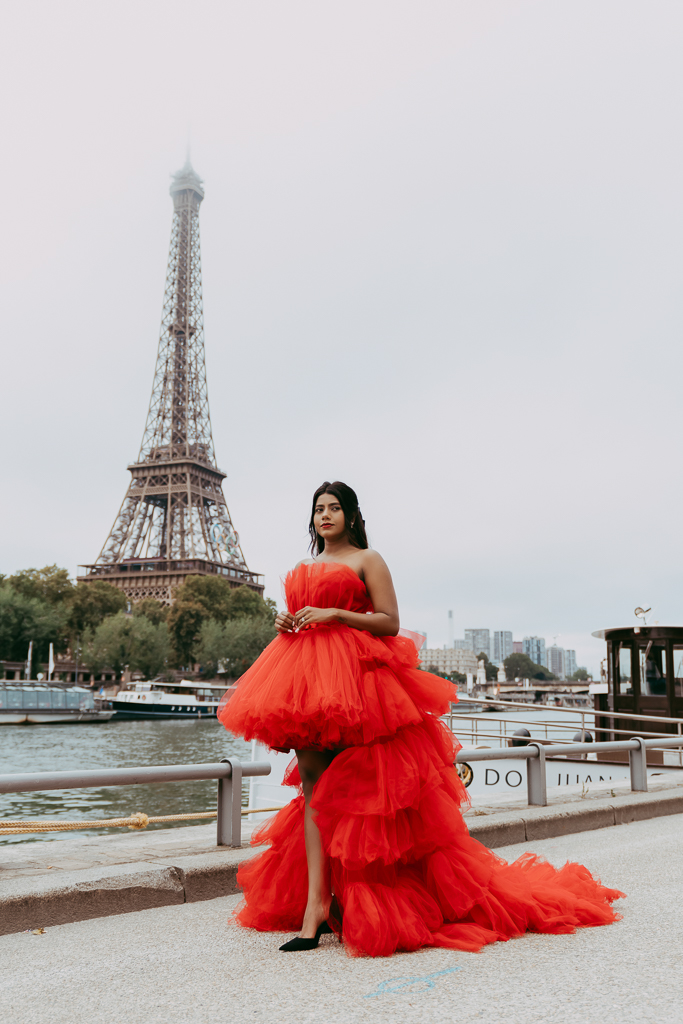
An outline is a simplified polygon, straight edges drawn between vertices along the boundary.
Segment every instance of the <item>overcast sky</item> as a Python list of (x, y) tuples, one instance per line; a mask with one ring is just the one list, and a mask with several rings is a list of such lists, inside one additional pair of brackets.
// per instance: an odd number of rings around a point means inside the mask
[(591, 630), (632, 621), (635, 605), (653, 606), (653, 619), (683, 624), (683, 472), (681, 461), (683, 206), (683, 4), (658, 0), (343, 0), (228, 0), (88, 2), (27, 0), (5, 14), (1, 60), (4, 211), (0, 252), (3, 321), (0, 573), (55, 562), (70, 569), (95, 559), (117, 513), (142, 436), (155, 360), (171, 221), (170, 174), (182, 165), (189, 131), (193, 164), (206, 183), (201, 223), (209, 394), (218, 462), (228, 473), (224, 491), (250, 567), (265, 574), (266, 592), (280, 601), (280, 576), (304, 554), (311, 491), (324, 479), (344, 479), (357, 489), (373, 546), (386, 557), (396, 581), (404, 626), (427, 631), (430, 647), (447, 642), (447, 609), (454, 611), (456, 637), (468, 626), (511, 630), (577, 649), (578, 661), (596, 670), (604, 647)]

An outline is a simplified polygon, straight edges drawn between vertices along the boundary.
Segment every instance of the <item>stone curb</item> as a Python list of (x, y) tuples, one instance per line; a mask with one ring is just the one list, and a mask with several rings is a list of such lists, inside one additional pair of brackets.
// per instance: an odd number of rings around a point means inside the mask
[[(201, 901), (234, 894), (238, 891), (236, 877), (239, 864), (257, 853), (256, 848), (224, 849), (216, 848), (216, 852), (174, 857), (61, 872), (57, 876), (16, 878), (4, 884), (0, 900), (0, 935), (170, 905)], [(669, 815), (683, 813), (683, 791), (634, 794), (557, 807), (533, 807), (485, 815), (482, 820), (468, 817), (466, 821), (471, 835), (490, 849)]]
[(665, 791), (650, 793), (630, 793), (624, 796), (590, 801), (590, 805), (573, 804), (561, 810), (545, 807), (531, 807), (527, 809), (495, 813), (485, 816), (485, 820), (466, 818), (470, 834), (484, 845), (490, 848), (529, 842), (643, 820), (655, 817), (683, 813), (683, 793)]
[(215, 855), (196, 855), (175, 858), (171, 861), (158, 860), (99, 867), (76, 871), (64, 871), (55, 877), (19, 878), (4, 884), (0, 901), (0, 935), (101, 917), (122, 914), (164, 906), (211, 899), (237, 893), (236, 873), (240, 862), (254, 855), (256, 851), (248, 848), (222, 851)]

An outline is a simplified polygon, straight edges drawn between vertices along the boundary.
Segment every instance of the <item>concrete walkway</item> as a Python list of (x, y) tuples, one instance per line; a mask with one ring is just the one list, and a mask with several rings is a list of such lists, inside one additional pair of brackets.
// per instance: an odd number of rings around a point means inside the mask
[[(285, 936), (250, 932), (225, 922), (240, 898), (226, 897), (46, 928), (45, 935), (22, 933), (0, 937), (0, 1018), (14, 1024), (109, 1024), (140, 1020), (150, 1024), (208, 1024), (212, 1022), (268, 1024), (399, 1024), (483, 1021), (487, 1024), (680, 1024), (683, 1001), (683, 930), (679, 921), (683, 888), (683, 814), (538, 841), (533, 848), (558, 866), (568, 859), (582, 861), (606, 883), (629, 893), (622, 902), (623, 922), (566, 936), (531, 935), (472, 954), (431, 949), (381, 960), (349, 959), (332, 937), (326, 937), (316, 952), (284, 955), (276, 949)], [(498, 850), (508, 860), (530, 850), (528, 843)]]

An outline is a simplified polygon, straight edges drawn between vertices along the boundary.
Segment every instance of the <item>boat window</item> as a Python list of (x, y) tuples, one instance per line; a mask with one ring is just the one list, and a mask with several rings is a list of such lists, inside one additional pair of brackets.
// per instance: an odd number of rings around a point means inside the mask
[(37, 696), (35, 691), (26, 689), (22, 691), (23, 701), (23, 708), (37, 708)]
[(674, 645), (673, 653), (674, 685), (675, 697), (683, 697), (683, 646)]
[(68, 691), (66, 693), (66, 706), (69, 708), (79, 708), (80, 700), (80, 695), (78, 692)]
[(49, 690), (42, 690), (37, 692), (37, 704), (38, 708), (43, 709), (49, 709), (51, 706), (51, 695)]
[(620, 647), (618, 658), (619, 676), (619, 693), (624, 695), (633, 693), (632, 682), (631, 655), (631, 649), (627, 647)]
[(22, 691), (18, 690), (7, 690), (6, 693), (7, 708), (16, 709), (22, 709)]
[(66, 708), (66, 695), (64, 690), (51, 690), (51, 704), (52, 708)]
[(641, 695), (650, 696), (666, 696), (666, 648), (650, 642), (646, 647), (640, 649), (640, 689)]

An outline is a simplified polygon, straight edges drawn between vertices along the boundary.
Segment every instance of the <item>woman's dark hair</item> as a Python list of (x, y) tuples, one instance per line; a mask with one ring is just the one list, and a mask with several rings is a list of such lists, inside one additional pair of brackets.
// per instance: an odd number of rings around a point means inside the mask
[(341, 481), (330, 482), (326, 481), (316, 489), (313, 498), (309, 530), (311, 540), (310, 549), (312, 553), (320, 554), (325, 548), (325, 541), (316, 531), (314, 523), (315, 508), (320, 496), (324, 494), (330, 494), (336, 498), (341, 506), (344, 516), (347, 534), (350, 543), (359, 548), (365, 549), (369, 547), (365, 529), (365, 525), (360, 512), (357, 496), (353, 489)]

